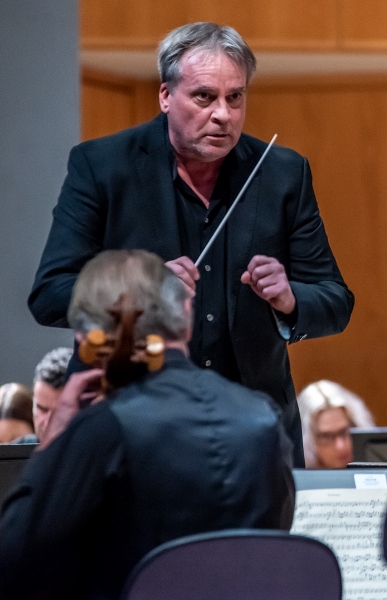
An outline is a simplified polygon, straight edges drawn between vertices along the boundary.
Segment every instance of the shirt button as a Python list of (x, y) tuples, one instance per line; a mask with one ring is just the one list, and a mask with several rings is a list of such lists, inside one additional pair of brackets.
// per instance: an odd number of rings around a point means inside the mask
[(204, 223), (208, 224), (207, 223), (209, 222), (209, 218), (207, 216), (204, 220)]
[(212, 361), (208, 359), (208, 360), (205, 361), (205, 365), (206, 367), (210, 367), (212, 363)]
[(205, 265), (205, 269), (207, 272), (211, 271), (211, 266), (209, 265)]
[(307, 338), (307, 334), (299, 334), (295, 337), (295, 341), (301, 341)]
[(209, 321), (213, 321), (214, 318), (212, 314), (208, 314), (207, 316), (207, 320)]

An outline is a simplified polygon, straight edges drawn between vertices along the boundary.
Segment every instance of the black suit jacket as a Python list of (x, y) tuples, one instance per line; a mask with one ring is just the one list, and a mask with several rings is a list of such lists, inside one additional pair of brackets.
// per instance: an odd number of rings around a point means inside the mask
[[(290, 149), (274, 145), (227, 224), (227, 281), (226, 292), (231, 339), (242, 382), (250, 388), (264, 390), (275, 398), (284, 411), (286, 426), (296, 444), (301, 445), (301, 434), (293, 384), (291, 379), (286, 340), (281, 336), (270, 306), (239, 280), (254, 254), (275, 256), (284, 265), (297, 301), (298, 317), (289, 341), (318, 337), (341, 332), (347, 324), (353, 307), (353, 296), (344, 283), (330, 248), (314, 195), (308, 161)], [(166, 146), (166, 116), (160, 115), (152, 121), (114, 135), (82, 143), (71, 151), (67, 176), (57, 205), (53, 212), (54, 220), (29, 300), (30, 309), (39, 323), (46, 325), (67, 326), (66, 314), (75, 278), (84, 264), (101, 250), (116, 248), (140, 248), (155, 252), (167, 261), (182, 255), (171, 167)], [(233, 180), (231, 197), (236, 196), (268, 144), (243, 133), (235, 149), (238, 165)]]
[(161, 543), (180, 536), (207, 531), (241, 527), (289, 529), (292, 523), (295, 493), (288, 447), (289, 443), (267, 396), (230, 382), (212, 372), (198, 369), (176, 350), (167, 352), (167, 368), (121, 390), (108, 399), (78, 415), (63, 434), (44, 450), (34, 455), (17, 485), (4, 504), (0, 527), (0, 595), (3, 600), (29, 600), (33, 598), (48, 600), (112, 600), (117, 599), (127, 574), (144, 554)]

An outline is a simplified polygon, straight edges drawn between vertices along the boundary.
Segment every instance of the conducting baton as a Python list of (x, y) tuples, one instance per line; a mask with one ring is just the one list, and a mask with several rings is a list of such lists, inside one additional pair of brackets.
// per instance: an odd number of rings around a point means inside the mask
[(231, 214), (236, 206), (238, 202), (246, 190), (270, 149), (277, 137), (277, 134), (275, 134), (248, 178), (226, 214), (219, 225), (195, 262), (195, 265), (197, 268), (208, 251)]

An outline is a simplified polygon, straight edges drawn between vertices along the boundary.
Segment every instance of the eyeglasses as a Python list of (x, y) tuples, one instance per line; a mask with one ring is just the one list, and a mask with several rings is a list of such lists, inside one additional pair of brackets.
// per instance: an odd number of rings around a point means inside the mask
[(335, 432), (319, 432), (315, 433), (315, 437), (316, 443), (322, 446), (328, 446), (334, 444), (336, 440), (340, 438), (345, 440), (350, 437), (350, 427), (345, 427)]

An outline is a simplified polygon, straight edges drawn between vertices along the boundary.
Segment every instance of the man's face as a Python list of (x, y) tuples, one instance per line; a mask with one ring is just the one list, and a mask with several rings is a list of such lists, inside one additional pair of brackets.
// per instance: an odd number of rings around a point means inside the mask
[(50, 385), (42, 381), (38, 381), (34, 384), (33, 407), (33, 416), (35, 429), (35, 433), (40, 441), (44, 431), (47, 426), (50, 415), (55, 406), (63, 388), (55, 389)]
[(193, 50), (183, 55), (180, 64), (180, 80), (174, 88), (169, 89), (165, 83), (161, 85), (159, 95), (161, 110), (168, 115), (168, 124), (170, 140), (178, 155), (185, 159), (192, 159), (201, 162), (210, 162), (224, 158), (238, 142), (244, 124), (246, 100), (246, 69), (231, 60), (222, 52), (213, 53)]

